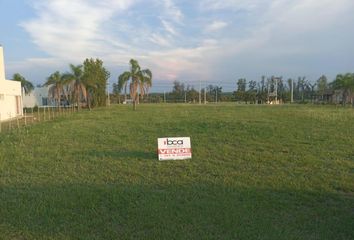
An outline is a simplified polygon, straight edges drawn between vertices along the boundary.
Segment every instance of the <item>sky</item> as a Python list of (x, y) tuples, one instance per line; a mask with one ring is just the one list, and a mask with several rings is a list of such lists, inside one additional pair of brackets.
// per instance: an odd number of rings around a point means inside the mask
[(36, 85), (44, 83), (49, 75), (57, 70), (64, 72), (69, 70), (68, 64), (80, 64), (87, 58), (100, 58), (111, 75), (110, 84), (117, 81), (118, 75), (129, 69), (129, 62), (131, 58), (138, 60), (142, 68), (149, 68), (153, 74), (153, 91), (170, 90), (174, 80), (197, 87), (201, 84), (210, 84), (223, 86), (224, 91), (236, 89), (236, 81), (240, 78), (259, 81), (262, 75), (269, 76), (281, 76), (286, 79), (304, 76), (310, 81), (315, 82), (323, 73), (332, 81), (338, 73), (354, 72), (354, 0), (164, 0), (0, 0), (0, 43), (4, 49), (7, 80), (15, 73), (19, 73)]

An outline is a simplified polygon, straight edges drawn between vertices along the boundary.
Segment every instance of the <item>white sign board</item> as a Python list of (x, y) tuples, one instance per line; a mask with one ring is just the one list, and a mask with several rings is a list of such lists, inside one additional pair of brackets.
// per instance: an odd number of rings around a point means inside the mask
[(191, 148), (190, 137), (167, 137), (165, 138), (158, 138), (158, 157), (160, 161), (163, 160), (179, 160), (188, 159), (192, 158), (192, 152)]

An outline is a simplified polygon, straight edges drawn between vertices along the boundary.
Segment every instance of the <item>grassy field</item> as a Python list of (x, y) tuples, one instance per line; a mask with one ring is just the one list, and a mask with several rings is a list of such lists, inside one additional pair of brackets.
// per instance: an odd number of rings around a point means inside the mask
[[(354, 110), (333, 107), (311, 106), (297, 106), (175, 105), (140, 105), (135, 113), (130, 106), (113, 106), (109, 108), (83, 112), (0, 134), (0, 239), (273, 239), (354, 239)], [(194, 159), (182, 161), (158, 161), (156, 156), (157, 138), (168, 136), (191, 136)]]

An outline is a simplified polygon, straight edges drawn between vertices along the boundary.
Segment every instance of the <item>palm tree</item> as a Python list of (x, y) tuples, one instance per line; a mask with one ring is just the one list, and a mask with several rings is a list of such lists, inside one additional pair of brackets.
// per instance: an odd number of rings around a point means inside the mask
[(83, 75), (84, 77), (83, 66), (84, 65), (77, 65), (69, 64), (71, 72), (64, 74), (64, 77), (69, 84), (72, 96), (79, 109), (83, 100), (87, 103), (87, 89), (85, 85)]
[(54, 99), (58, 106), (58, 108), (60, 107), (61, 97), (64, 92), (64, 85), (68, 84), (67, 83), (67, 78), (58, 71), (56, 71), (48, 77), (46, 82), (45, 82), (44, 86), (50, 86), (48, 92), (48, 96), (50, 99)]
[(130, 61), (131, 68), (130, 66), (130, 71), (127, 71), (122, 74), (118, 77), (118, 89), (121, 90), (125, 87), (126, 87), (130, 79), (129, 90), (130, 88), (130, 95), (133, 101), (133, 109), (136, 110), (136, 105), (139, 101), (139, 96), (143, 97), (146, 93), (147, 94), (149, 89), (152, 85), (152, 74), (150, 70), (148, 69), (141, 70), (140, 66), (136, 60), (132, 59)]
[(12, 79), (15, 81), (17, 81), (21, 82), (21, 86), (24, 90), (25, 94), (27, 95), (34, 89), (34, 85), (29, 81), (24, 78), (23, 76), (18, 73), (16, 73), (14, 74)]

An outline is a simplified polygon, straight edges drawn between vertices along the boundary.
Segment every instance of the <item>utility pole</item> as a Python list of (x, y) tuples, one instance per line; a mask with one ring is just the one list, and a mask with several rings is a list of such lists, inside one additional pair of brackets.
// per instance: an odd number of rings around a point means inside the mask
[(201, 104), (201, 80), (199, 80), (199, 88), (200, 86), (199, 91), (199, 104)]
[(186, 104), (187, 102), (186, 90), (184, 93), (184, 98)]
[(278, 79), (276, 76), (275, 81), (275, 104), (277, 104), (278, 103), (277, 98), (277, 93), (278, 83)]
[(206, 86), (204, 89), (204, 104), (206, 104)]
[(164, 90), (164, 103), (166, 103), (166, 94)]
[(291, 77), (291, 103), (293, 103), (293, 91), (294, 87), (293, 80)]

